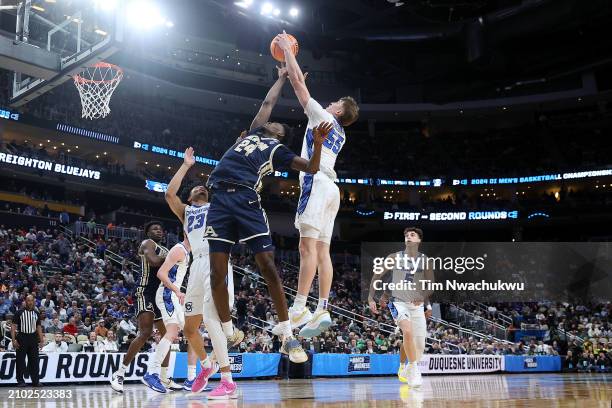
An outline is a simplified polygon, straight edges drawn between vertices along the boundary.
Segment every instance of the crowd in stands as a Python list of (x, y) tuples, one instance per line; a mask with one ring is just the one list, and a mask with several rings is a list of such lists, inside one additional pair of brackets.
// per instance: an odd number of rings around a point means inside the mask
[[(134, 319), (132, 293), (138, 273), (131, 262), (137, 261), (136, 249), (138, 242), (89, 236), (96, 246), (90, 247), (57, 230), (8, 229), (1, 226), (0, 231), (0, 314), (2, 333), (0, 349), (11, 350), (9, 330), (11, 318), (28, 294), (34, 295), (37, 307), (43, 312), (42, 325), (48, 342), (43, 351), (124, 351), (137, 330)], [(576, 305), (539, 303), (535, 304), (492, 304), (488, 312), (474, 310), (495, 321), (502, 313), (513, 316), (513, 326), (520, 328), (520, 324), (540, 324), (539, 328), (548, 330), (549, 336), (543, 340), (502, 341), (488, 336), (465, 335), (450, 327), (430, 320), (428, 327), (427, 354), (492, 354), (563, 355), (567, 370), (588, 371), (609, 370), (611, 366), (612, 330), (609, 319), (610, 304)], [(320, 336), (303, 341), (304, 348), (314, 353), (398, 353), (402, 338), (396, 333), (389, 310), (383, 307), (377, 315), (372, 314), (360, 298), (360, 277), (358, 257), (346, 253), (334, 255), (335, 278), (330, 296), (334, 325)], [(278, 322), (263, 280), (253, 265), (252, 259), (241, 246), (233, 256), (236, 267), (235, 304), (236, 324), (245, 331), (246, 339), (233, 351), (256, 352), (276, 352), (281, 342), (268, 331)], [(297, 288), (297, 268), (280, 259), (295, 260), (296, 254), (279, 251), (278, 268), (286, 288)], [(126, 260), (120, 265), (105, 258), (106, 249), (118, 254)], [(561, 344), (562, 335), (552, 327), (559, 327), (576, 336), (567, 344)], [(187, 350), (182, 335), (172, 347), (176, 350)], [(159, 338), (154, 336), (146, 347), (154, 349)], [(201, 332), (209, 346), (206, 329), (202, 326)], [(313, 295), (318, 292), (315, 284)]]

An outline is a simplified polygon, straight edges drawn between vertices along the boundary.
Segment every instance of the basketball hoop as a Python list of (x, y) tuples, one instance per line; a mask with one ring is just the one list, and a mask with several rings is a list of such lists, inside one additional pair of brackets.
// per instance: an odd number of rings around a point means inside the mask
[(104, 62), (98, 62), (92, 66), (73, 76), (75, 84), (79, 92), (82, 105), (82, 117), (89, 119), (97, 119), (106, 117), (110, 112), (109, 103), (113, 93), (123, 78), (123, 71), (119, 66)]

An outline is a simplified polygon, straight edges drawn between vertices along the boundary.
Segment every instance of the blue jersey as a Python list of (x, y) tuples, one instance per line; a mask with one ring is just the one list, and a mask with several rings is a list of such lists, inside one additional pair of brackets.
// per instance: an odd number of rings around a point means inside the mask
[(232, 147), (227, 150), (209, 177), (208, 187), (218, 187), (220, 182), (224, 182), (244, 186), (259, 192), (261, 188), (263, 177), (271, 173), (276, 169), (285, 169), (289, 167), (293, 159), (297, 155), (292, 152), (284, 145), (274, 138), (265, 137), (263, 129), (259, 128), (254, 130), (246, 137), (237, 141)]

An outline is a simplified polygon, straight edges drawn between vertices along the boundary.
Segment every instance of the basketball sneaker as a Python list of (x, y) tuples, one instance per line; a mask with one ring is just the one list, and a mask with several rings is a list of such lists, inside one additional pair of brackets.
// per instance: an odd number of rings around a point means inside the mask
[(123, 391), (123, 387), (124, 377), (119, 375), (116, 371), (112, 375), (110, 383), (111, 387), (114, 391), (122, 393)]
[(194, 380), (190, 380), (186, 379), (183, 384), (183, 390), (187, 391), (191, 391), (192, 386), (195, 379)]
[(243, 340), (245, 336), (243, 331), (236, 328), (234, 328), (233, 335), (228, 337), (227, 338), (228, 346), (228, 350), (239, 345)]
[(332, 322), (330, 315), (328, 311), (324, 309), (320, 309), (315, 312), (311, 319), (300, 331), (299, 335), (305, 338), (311, 338), (315, 336), (319, 336), (323, 332), (331, 326)]
[[(309, 322), (312, 318), (312, 314), (309, 309), (305, 307), (301, 310), (294, 310), (292, 306), (289, 310), (289, 319), (291, 326), (292, 330), (300, 327)], [(272, 333), (277, 336), (282, 337), (283, 333), (279, 323), (272, 328)]]
[[(191, 380), (186, 379), (183, 384), (182, 389), (186, 391), (190, 391), (192, 390), (192, 386), (195, 379), (190, 381)], [(212, 389), (212, 387), (208, 385), (201, 391), (204, 392), (210, 392)]]
[(162, 380), (161, 381), (161, 382), (167, 390), (175, 391), (179, 391), (183, 389), (183, 386), (180, 385), (175, 382), (174, 382), (172, 378), (168, 378), (166, 381)]
[(191, 392), (196, 393), (202, 392), (205, 388), (208, 383), (208, 379), (213, 375), (219, 370), (219, 366), (217, 362), (212, 362), (210, 368), (201, 367), (201, 370), (192, 383)]
[(220, 384), (211, 392), (206, 396), (210, 400), (215, 400), (234, 399), (238, 397), (237, 392), (237, 385), (233, 382), (231, 382), (225, 379), (221, 379)]
[(405, 364), (401, 363), (400, 364), (397, 374), (400, 381), (400, 382), (405, 383), (407, 383), (407, 379), (404, 375)]
[(153, 374), (147, 373), (143, 376), (142, 380), (143, 384), (147, 385), (150, 388), (157, 392), (162, 393), (166, 393), (167, 391), (163, 384), (162, 383), (160, 378), (158, 374), (154, 373)]
[(404, 371), (404, 375), (407, 380), (407, 384), (411, 387), (420, 387), (423, 382), (421, 374), (418, 369), (418, 365), (415, 361), (415, 363), (408, 363)]
[(280, 351), (283, 355), (284, 354), (288, 355), (291, 362), (300, 364), (306, 362), (308, 358), (300, 343), (296, 338), (292, 336), (284, 339)]

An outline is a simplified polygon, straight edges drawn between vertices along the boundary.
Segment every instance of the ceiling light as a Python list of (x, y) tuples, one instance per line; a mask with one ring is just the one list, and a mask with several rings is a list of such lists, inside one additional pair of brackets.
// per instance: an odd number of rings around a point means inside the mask
[(273, 11), (274, 7), (271, 3), (267, 2), (263, 4), (261, 8), (261, 14), (266, 15), (270, 14)]
[(234, 2), (235, 5), (242, 8), (247, 8), (251, 6), (253, 2), (253, 0), (244, 0), (242, 1)]

